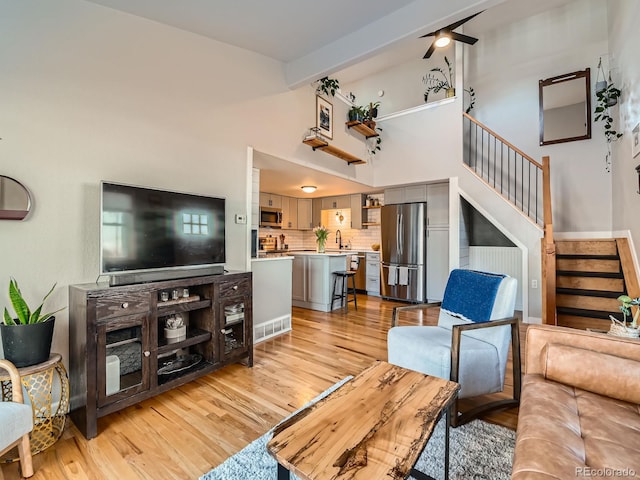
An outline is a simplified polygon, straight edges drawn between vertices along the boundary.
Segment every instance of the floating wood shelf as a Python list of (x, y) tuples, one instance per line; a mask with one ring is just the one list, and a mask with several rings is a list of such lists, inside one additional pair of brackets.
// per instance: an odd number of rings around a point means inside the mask
[(355, 120), (356, 121), (352, 121), (346, 122), (347, 127), (352, 128), (361, 134), (366, 138), (378, 137), (380, 135), (373, 129), (372, 129), (363, 123), (359, 121)]
[(380, 226), (381, 224), (377, 222), (363, 222), (362, 225), (365, 226)]
[(383, 206), (381, 205), (377, 205), (373, 206), (373, 205), (371, 206), (364, 206), (361, 208), (366, 209), (379, 209)]
[(322, 151), (337, 157), (345, 161), (349, 164), (365, 164), (365, 161), (351, 154), (331, 145), (324, 141), (318, 138), (312, 138), (304, 140), (302, 142), (312, 147), (313, 150), (319, 149)]

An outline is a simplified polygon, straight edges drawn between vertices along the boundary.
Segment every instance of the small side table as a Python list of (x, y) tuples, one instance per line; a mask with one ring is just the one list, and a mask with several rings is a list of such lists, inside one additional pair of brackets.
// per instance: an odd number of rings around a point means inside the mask
[[(32, 454), (36, 454), (51, 446), (59, 439), (63, 432), (69, 407), (69, 385), (67, 373), (62, 362), (61, 354), (52, 353), (46, 362), (18, 369), (25, 394), (25, 403), (30, 403), (32, 407), (34, 427), (30, 434), (31, 448)], [(2, 401), (8, 401), (12, 399), (11, 384), (7, 376), (0, 375), (0, 384)], [(1, 462), (10, 462), (17, 459), (17, 450), (13, 449), (0, 459)]]

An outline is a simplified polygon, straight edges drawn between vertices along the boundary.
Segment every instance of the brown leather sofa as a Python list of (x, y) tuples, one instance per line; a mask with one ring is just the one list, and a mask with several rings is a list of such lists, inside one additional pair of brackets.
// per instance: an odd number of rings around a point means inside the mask
[(593, 478), (640, 478), (640, 341), (561, 327), (531, 325), (527, 332), (523, 386), (519, 415), (512, 475), (513, 480), (527, 480)]

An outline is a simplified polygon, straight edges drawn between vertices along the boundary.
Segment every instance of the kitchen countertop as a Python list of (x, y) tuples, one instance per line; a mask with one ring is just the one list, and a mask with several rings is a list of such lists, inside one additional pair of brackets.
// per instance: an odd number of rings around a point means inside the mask
[(293, 258), (292, 256), (288, 255), (271, 255), (267, 256), (261, 257), (251, 259), (252, 262), (272, 261), (277, 260), (292, 260)]

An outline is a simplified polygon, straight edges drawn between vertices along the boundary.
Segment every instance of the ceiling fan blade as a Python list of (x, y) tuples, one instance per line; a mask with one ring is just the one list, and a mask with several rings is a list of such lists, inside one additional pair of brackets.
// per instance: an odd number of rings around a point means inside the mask
[(423, 57), (423, 59), (427, 59), (431, 57), (431, 56), (435, 50), (435, 42), (433, 42), (430, 46), (427, 51)]
[(435, 36), (438, 32), (439, 31), (433, 31), (435, 32), (431, 32), (427, 34), (421, 36), (418, 38), (423, 38), (431, 36)]
[(474, 45), (478, 40), (477, 38), (454, 32), (450, 32), (450, 35), (452, 39), (458, 41), (472, 45)]
[(448, 29), (453, 30), (457, 28), (473, 18), (483, 12), (481, 11), (474, 14), (472, 15), (452, 24), (444, 28)]

